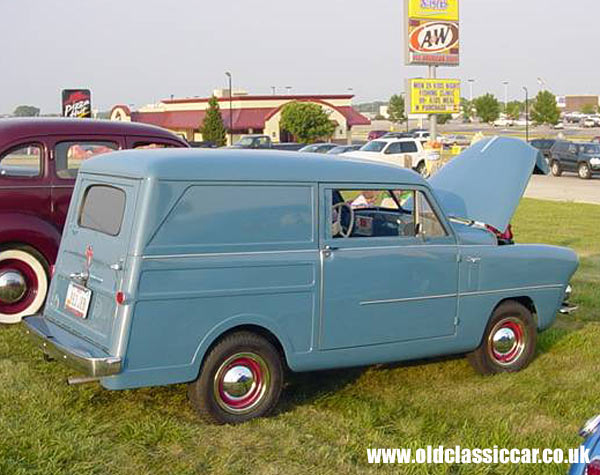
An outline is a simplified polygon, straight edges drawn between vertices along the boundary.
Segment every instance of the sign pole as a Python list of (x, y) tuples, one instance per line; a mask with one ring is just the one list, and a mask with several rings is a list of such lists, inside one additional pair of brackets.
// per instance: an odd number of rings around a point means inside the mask
[[(430, 140), (434, 142), (437, 141), (437, 114), (429, 114)], [(429, 79), (436, 79), (436, 65), (429, 65), (428, 70), (429, 68)]]

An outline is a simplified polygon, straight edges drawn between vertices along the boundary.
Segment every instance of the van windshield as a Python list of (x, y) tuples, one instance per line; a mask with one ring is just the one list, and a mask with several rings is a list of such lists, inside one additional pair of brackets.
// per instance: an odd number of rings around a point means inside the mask
[(126, 196), (124, 191), (116, 187), (105, 185), (92, 185), (86, 190), (80, 211), (78, 223), (80, 227), (89, 229), (113, 236), (117, 236), (120, 232), (122, 222), (125, 209)]

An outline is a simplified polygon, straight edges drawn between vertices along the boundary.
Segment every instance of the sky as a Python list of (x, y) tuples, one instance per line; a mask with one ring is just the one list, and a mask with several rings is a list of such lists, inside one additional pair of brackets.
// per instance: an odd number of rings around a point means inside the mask
[[(208, 96), (214, 89), (227, 87), (226, 70), (232, 73), (234, 86), (255, 94), (270, 94), (273, 85), (280, 94), (290, 85), (292, 94), (355, 93), (355, 102), (382, 100), (403, 91), (405, 78), (426, 76), (426, 67), (404, 65), (404, 15), (403, 0), (161, 0), (0, 0), (0, 113), (11, 113), (18, 104), (38, 105), (44, 114), (60, 112), (60, 93), (63, 88), (90, 87), (94, 109), (107, 110), (116, 104), (130, 104), (135, 108), (170, 97)], [(538, 77), (555, 94), (600, 94), (597, 27), (600, 16), (599, 0), (461, 0), (461, 66), (438, 68), (438, 77), (474, 79), (474, 96), (489, 92), (504, 100), (503, 80), (509, 82), (509, 99), (523, 99), (523, 85), (534, 95), (539, 91)], [(462, 96), (469, 97), (469, 87), (464, 82)]]

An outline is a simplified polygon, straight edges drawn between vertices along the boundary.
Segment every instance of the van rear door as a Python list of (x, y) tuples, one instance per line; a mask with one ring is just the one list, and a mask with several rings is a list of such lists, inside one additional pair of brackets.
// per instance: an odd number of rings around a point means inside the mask
[(101, 178), (86, 176), (78, 184), (62, 240), (50, 293), (46, 314), (50, 319), (110, 352), (112, 335), (118, 320), (117, 292), (122, 289), (124, 272), (127, 267), (127, 259), (135, 211), (139, 181), (125, 178)]

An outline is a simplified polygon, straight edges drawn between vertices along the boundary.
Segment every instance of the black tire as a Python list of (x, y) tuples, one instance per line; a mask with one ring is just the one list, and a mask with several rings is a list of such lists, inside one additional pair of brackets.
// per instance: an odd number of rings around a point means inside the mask
[(560, 177), (562, 174), (562, 168), (560, 162), (557, 160), (553, 160), (551, 163), (551, 171), (553, 176)]
[[(496, 308), (489, 321), (479, 347), (466, 357), (477, 372), (484, 375), (506, 372), (516, 372), (526, 367), (532, 360), (535, 353), (537, 337), (537, 330), (534, 319), (530, 311), (523, 305), (515, 301), (506, 301)], [(500, 338), (503, 334), (505, 338)]]
[[(239, 424), (251, 419), (268, 415), (278, 402), (283, 385), (284, 373), (281, 357), (274, 345), (260, 335), (245, 331), (241, 331), (227, 336), (217, 343), (208, 354), (202, 366), (199, 377), (188, 385), (188, 396), (199, 416), (207, 422), (219, 424)], [(226, 374), (236, 377), (236, 381), (224, 379)], [(247, 381), (252, 381), (249, 387)]]
[(592, 174), (590, 166), (587, 162), (580, 162), (578, 166), (578, 176), (582, 179), (591, 179), (592, 175)]

